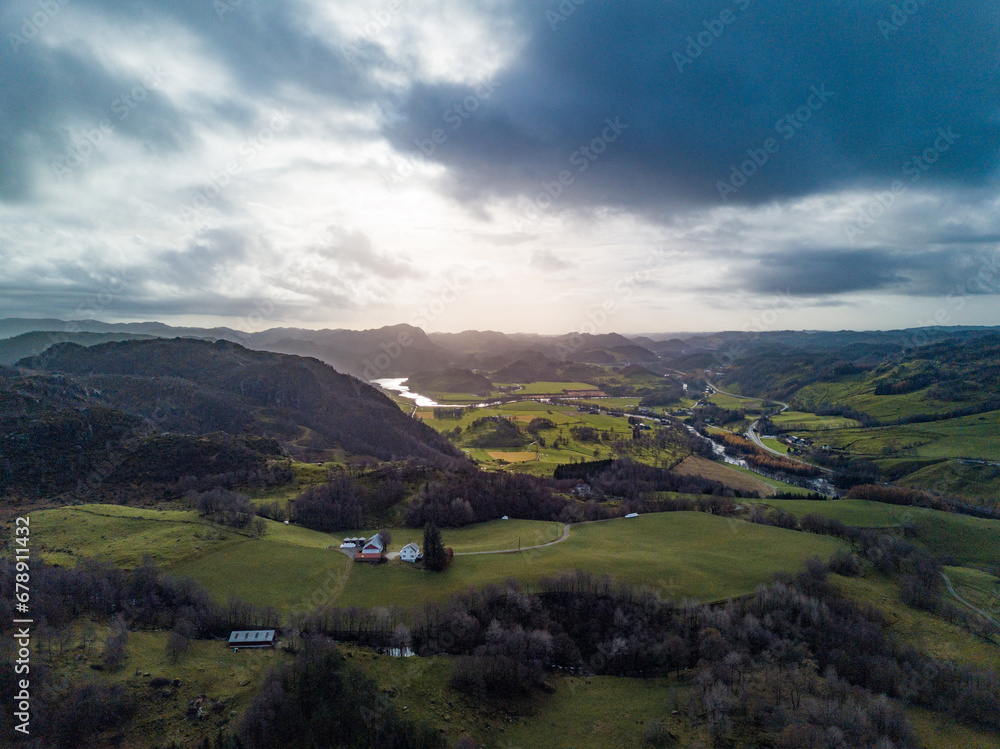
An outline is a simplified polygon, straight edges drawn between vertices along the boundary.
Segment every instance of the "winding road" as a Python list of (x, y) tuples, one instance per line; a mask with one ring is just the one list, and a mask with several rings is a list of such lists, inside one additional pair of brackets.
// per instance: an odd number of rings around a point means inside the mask
[[(781, 458), (815, 468), (827, 474), (833, 474), (832, 470), (797, 459), (770, 447), (764, 444), (757, 432), (757, 426), (760, 419), (758, 417), (750, 424), (745, 433), (746, 438), (760, 448)], [(716, 393), (743, 400), (765, 400), (760, 398), (753, 398), (723, 391), (708, 381), (707, 386)], [(770, 401), (782, 406), (778, 413), (782, 413), (790, 408), (789, 404), (774, 400)]]
[(963, 598), (956, 592), (950, 579), (943, 571), (940, 575), (944, 580), (949, 593), (958, 601), (973, 611), (977, 613), (995, 625), (1000, 625), (994, 618), (984, 611), (978, 608)]

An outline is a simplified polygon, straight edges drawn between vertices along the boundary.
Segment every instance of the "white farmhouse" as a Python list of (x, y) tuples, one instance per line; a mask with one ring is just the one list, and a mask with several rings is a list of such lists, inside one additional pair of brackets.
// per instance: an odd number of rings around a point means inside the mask
[(399, 553), (399, 558), (403, 561), (411, 563), (414, 563), (420, 560), (422, 556), (418, 545), (412, 542), (410, 542), (401, 549)]

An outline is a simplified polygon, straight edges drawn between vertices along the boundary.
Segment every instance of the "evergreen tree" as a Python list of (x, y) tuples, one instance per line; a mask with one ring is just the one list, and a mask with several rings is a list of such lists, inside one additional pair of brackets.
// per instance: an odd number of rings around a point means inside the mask
[(436, 526), (432, 523), (428, 522), (425, 527), (424, 532), (423, 550), (424, 564), (426, 569), (434, 571), (442, 571), (446, 567), (448, 562), (442, 541), (440, 532)]

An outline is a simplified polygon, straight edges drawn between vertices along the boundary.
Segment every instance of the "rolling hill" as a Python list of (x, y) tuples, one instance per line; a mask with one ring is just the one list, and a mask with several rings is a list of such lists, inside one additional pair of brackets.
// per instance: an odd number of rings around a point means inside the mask
[[(230, 342), (183, 339), (156, 339), (102, 344), (91, 347), (61, 343), (39, 356), (27, 358), (0, 373), (0, 442), (4, 459), (0, 486), (21, 491), (71, 491), (77, 481), (103, 469), (101, 484), (170, 483), (191, 472), (196, 476), (263, 470), (271, 459), (290, 456), (320, 460), (337, 450), (386, 460), (411, 458), (442, 465), (460, 456), (443, 437), (416, 420), (410, 419), (379, 391), (316, 360), (251, 350)], [(165, 462), (168, 469), (152, 469), (156, 461)]]

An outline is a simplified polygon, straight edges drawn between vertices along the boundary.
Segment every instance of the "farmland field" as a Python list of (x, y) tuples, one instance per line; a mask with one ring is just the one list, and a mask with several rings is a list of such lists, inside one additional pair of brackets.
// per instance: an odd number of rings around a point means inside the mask
[(31, 520), (37, 549), (49, 562), (72, 565), (78, 558), (93, 557), (124, 567), (133, 567), (141, 561), (143, 554), (148, 554), (159, 564), (166, 565), (212, 552), (247, 540), (230, 529), (216, 528), (200, 520), (195, 512), (146, 510), (113, 505), (86, 505), (48, 510), (32, 513)]
[(731, 488), (748, 492), (757, 492), (763, 496), (768, 496), (777, 493), (776, 489), (762, 479), (751, 473), (744, 473), (734, 470), (728, 465), (696, 456), (689, 456), (673, 469), (675, 473), (687, 476), (699, 476), (720, 482)]
[(595, 390), (600, 388), (592, 384), (577, 382), (562, 382), (541, 381), (521, 384), (519, 389), (513, 394), (520, 395), (557, 394), (561, 393), (565, 390)]
[(761, 438), (762, 443), (773, 450), (784, 454), (788, 454), (788, 446), (776, 439), (770, 438)]
[(535, 452), (529, 451), (502, 451), (488, 450), (486, 455), (495, 460), (501, 460), (509, 462), (522, 462), (534, 460), (539, 456)]
[(875, 385), (861, 374), (831, 383), (815, 383), (804, 387), (796, 392), (795, 400), (809, 410), (825, 405), (845, 406), (880, 419), (892, 419), (917, 414), (935, 414), (946, 413), (956, 408), (957, 404), (953, 402), (936, 400), (927, 396), (927, 389), (896, 395), (874, 395)]
[(927, 488), (980, 505), (996, 508), (1000, 506), (1000, 466), (979, 464), (958, 460), (950, 460), (928, 466), (905, 476), (898, 483), (904, 486), (912, 486), (918, 488)]
[(217, 599), (222, 601), (232, 595), (260, 605), (270, 605), (282, 612), (298, 609), (311, 609), (323, 603), (333, 596), (346, 573), (349, 559), (334, 548), (324, 549), (272, 540), (266, 538), (235, 545), (171, 568), (172, 572), (190, 577), (206, 587)]
[(823, 433), (823, 440), (832, 446), (869, 456), (883, 456), (933, 458), (967, 458), (1000, 461), (1000, 441), (995, 437), (1000, 431), (1000, 410), (987, 413), (929, 423), (862, 429), (831, 430)]
[(755, 398), (740, 398), (723, 393), (715, 392), (707, 400), (722, 408), (731, 410), (760, 409), (764, 408), (764, 400)]
[(441, 599), (463, 590), (512, 577), (526, 583), (574, 569), (611, 576), (630, 583), (649, 586), (664, 595), (679, 599), (716, 600), (751, 592), (758, 583), (768, 581), (775, 571), (800, 569), (810, 556), (828, 557), (843, 544), (831, 538), (809, 535), (698, 513), (682, 512), (658, 514), (573, 526), (569, 539), (554, 546), (513, 554), (460, 557), (444, 573), (428, 573), (400, 563), (374, 567), (355, 565), (344, 591), (336, 600), (336, 606), (417, 605), (428, 599)]
[[(452, 432), (457, 428), (464, 431), (476, 420), (486, 417), (501, 417), (514, 420), (523, 427), (536, 418), (548, 419), (556, 425), (555, 429), (540, 430), (538, 436), (546, 442), (546, 446), (539, 446), (537, 461), (533, 449), (526, 450), (521, 447), (511, 447), (510, 453), (531, 453), (530, 457), (522, 455), (515, 460), (494, 454), (508, 452), (501, 448), (465, 448), (470, 456), (487, 468), (501, 468), (543, 476), (551, 476), (558, 465), (586, 460), (603, 459), (614, 457), (611, 443), (616, 436), (631, 441), (632, 429), (625, 418), (601, 414), (591, 414), (571, 406), (563, 406), (532, 401), (522, 401), (504, 404), (500, 406), (469, 409), (458, 419), (434, 419), (434, 409), (419, 409), (418, 414), (425, 423), (437, 430), (446, 433)], [(652, 464), (672, 465), (687, 455), (685, 450), (669, 446), (658, 450), (639, 450), (629, 455), (632, 459)], [(582, 441), (573, 436), (572, 428), (580, 426), (591, 427), (613, 438), (598, 443)], [(556, 437), (560, 442), (559, 447), (552, 447)]]
[(836, 428), (840, 429), (854, 427), (860, 424), (855, 420), (839, 416), (822, 416), (807, 412), (789, 410), (771, 417), (772, 422), (788, 431), (822, 431)]
[(1000, 563), (1000, 520), (989, 520), (917, 507), (900, 506), (860, 500), (829, 500), (763, 499), (761, 503), (781, 508), (800, 518), (809, 513), (840, 520), (846, 524), (867, 527), (897, 527), (907, 520), (915, 522), (918, 529), (917, 541), (936, 553), (949, 553), (964, 564), (977, 564), (990, 565)]
[[(538, 545), (555, 540), (562, 535), (563, 524), (558, 522), (511, 519), (506, 521), (497, 520), (465, 526), (461, 528), (441, 528), (444, 546), (453, 548), (455, 552), (490, 551), (518, 548), (519, 544), (524, 547)], [(410, 541), (422, 544), (423, 530), (419, 528), (394, 528), (387, 529), (394, 539), (389, 550), (397, 550)], [(360, 536), (369, 537), (378, 531), (374, 527), (364, 530), (343, 530), (331, 534), (336, 538)]]

